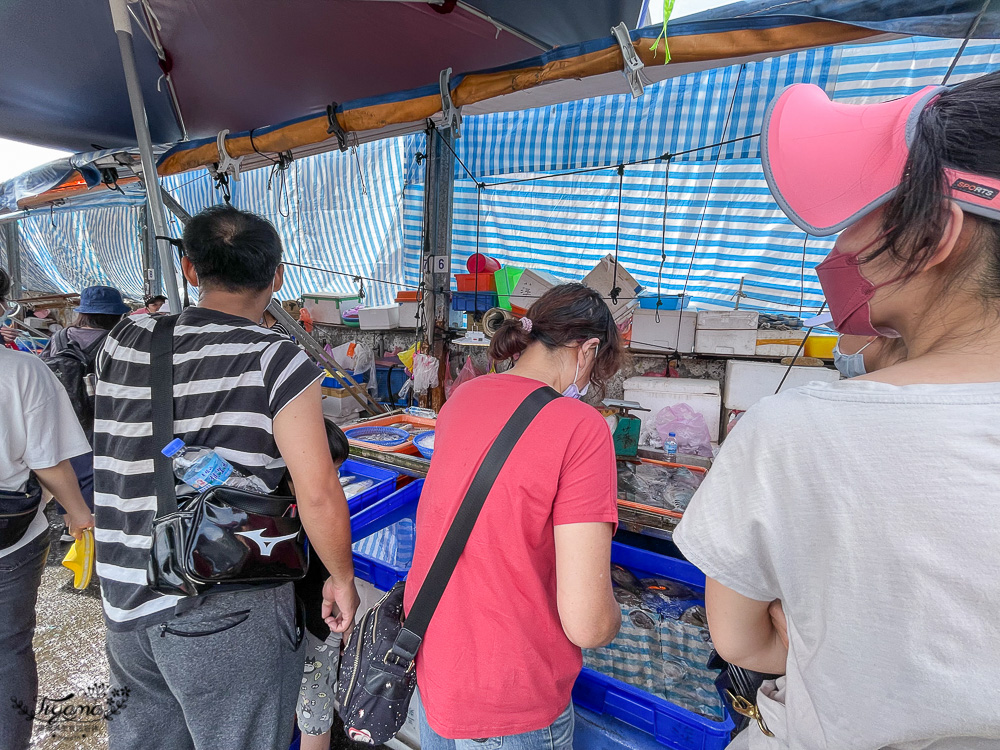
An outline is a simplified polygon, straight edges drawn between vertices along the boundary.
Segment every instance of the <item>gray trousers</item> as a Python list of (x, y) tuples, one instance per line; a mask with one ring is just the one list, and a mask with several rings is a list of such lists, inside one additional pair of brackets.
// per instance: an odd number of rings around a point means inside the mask
[(288, 584), (273, 588), (224, 593), (182, 601), (177, 612), (166, 612), (161, 623), (127, 632), (108, 632), (107, 647), (113, 686), (129, 688), (127, 704), (108, 724), (111, 750), (134, 750), (138, 748), (161, 748), (165, 750), (287, 750), (292, 738), (294, 714), (304, 665), (303, 629), (297, 622), (293, 586)]
[(14, 698), (30, 711), (35, 708), (37, 697), (37, 668), (32, 642), (36, 621), (35, 611), (37, 596), (49, 546), (49, 535), (47, 529), (35, 539), (16, 551), (0, 558), (0, 748), (7, 750), (23, 750), (28, 748), (33, 723), (14, 707)]

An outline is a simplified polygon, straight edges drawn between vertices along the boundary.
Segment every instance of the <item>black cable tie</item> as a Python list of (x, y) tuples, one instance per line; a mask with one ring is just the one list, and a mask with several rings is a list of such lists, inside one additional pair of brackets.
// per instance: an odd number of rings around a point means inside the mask
[(427, 158), (425, 153), (420, 152), (415, 152), (415, 160), (418, 165), (422, 164), (425, 159)]
[(621, 292), (622, 291), (620, 287), (615, 286), (610, 292), (610, 298), (613, 304), (618, 305), (618, 298)]
[(624, 175), (625, 169), (624, 163), (617, 166), (617, 172), (620, 177)]

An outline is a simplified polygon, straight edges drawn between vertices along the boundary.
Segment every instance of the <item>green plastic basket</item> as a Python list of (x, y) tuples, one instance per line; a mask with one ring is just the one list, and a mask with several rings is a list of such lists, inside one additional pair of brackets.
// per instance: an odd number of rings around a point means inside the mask
[(498, 296), (498, 306), (503, 309), (511, 310), (510, 297), (520, 278), (524, 271), (522, 268), (510, 267), (504, 267), (494, 273)]

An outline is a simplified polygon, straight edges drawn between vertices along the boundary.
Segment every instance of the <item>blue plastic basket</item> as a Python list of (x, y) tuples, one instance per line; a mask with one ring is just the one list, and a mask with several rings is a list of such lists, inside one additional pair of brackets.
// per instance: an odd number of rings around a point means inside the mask
[[(722, 750), (728, 745), (735, 726), (728, 713), (723, 721), (714, 721), (694, 713), (664, 699), (609, 676), (584, 667), (573, 688), (573, 699), (576, 704), (595, 712), (612, 716), (629, 725), (653, 735), (658, 742), (674, 750)], [(639, 577), (655, 577), (671, 579), (699, 589), (705, 587), (705, 576), (690, 563), (614, 542), (612, 546), (612, 562), (626, 567)]]
[(425, 446), (424, 443), (428, 440), (432, 439), (434, 435), (434, 431), (428, 431), (417, 435), (413, 438), (413, 442), (422, 456), (430, 460), (432, 457), (434, 451), (433, 447)]
[(383, 447), (392, 447), (401, 445), (411, 438), (410, 434), (404, 430), (397, 428), (385, 426), (363, 426), (346, 430), (345, 434), (349, 440), (371, 443)]
[(485, 312), (490, 309), (498, 306), (499, 302), (498, 294), (495, 292), (452, 292), (452, 309), (456, 311), (477, 312)]
[(349, 511), (352, 515), (360, 511), (394, 492), (399, 478), (399, 473), (391, 470), (348, 459), (341, 465), (340, 474), (350, 474), (360, 478), (373, 480), (375, 484), (370, 488), (348, 500)]
[(358, 543), (353, 554), (355, 576), (370, 583), (379, 590), (387, 591), (400, 581), (405, 580), (409, 571), (409, 565), (403, 566), (395, 565), (382, 559), (377, 549), (371, 549), (375, 546), (364, 542), (378, 542), (377, 535), (402, 520), (415, 521), (416, 511), (424, 480), (417, 480), (361, 511), (351, 516), (352, 541)]
[[(340, 384), (337, 380), (332, 377), (324, 377), (321, 384), (323, 388), (342, 389), (346, 386)], [(353, 373), (347, 372), (355, 382), (359, 384), (366, 384), (369, 379), (369, 375), (367, 372), (359, 373)]]
[(657, 309), (657, 302), (662, 300), (662, 304), (658, 309), (666, 311), (687, 309), (690, 297), (683, 295), (664, 295), (658, 296), (654, 294), (652, 295), (643, 295), (639, 297), (639, 305), (641, 309)]

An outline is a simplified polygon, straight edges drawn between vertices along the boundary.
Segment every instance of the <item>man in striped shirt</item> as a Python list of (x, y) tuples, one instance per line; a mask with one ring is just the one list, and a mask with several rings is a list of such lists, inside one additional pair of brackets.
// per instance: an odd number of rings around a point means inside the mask
[[(146, 747), (274, 750), (287, 747), (304, 662), (292, 584), (188, 597), (164, 596), (147, 587), (146, 571), (156, 506), (153, 458), (164, 447), (153, 442), (150, 391), (150, 346), (154, 317), (133, 316), (112, 332), (99, 359), (95, 430), (95, 499), (97, 562), (108, 632), (108, 651), (114, 686), (128, 689), (128, 703), (108, 726), (112, 750)], [(281, 242), (273, 226), (261, 217), (219, 205), (194, 216), (185, 229), (183, 271), (188, 281), (201, 289), (200, 305), (182, 312), (173, 334), (174, 434), (189, 445), (209, 446), (243, 473), (257, 477), (273, 490), (288, 470), (296, 488), (299, 511), (313, 551), (332, 574), (324, 590), (324, 611), (333, 630), (344, 633), (353, 621), (359, 600), (353, 581), (348, 508), (327, 445), (320, 401), (320, 371), (292, 341), (257, 325), (272, 295), (282, 285)]]

